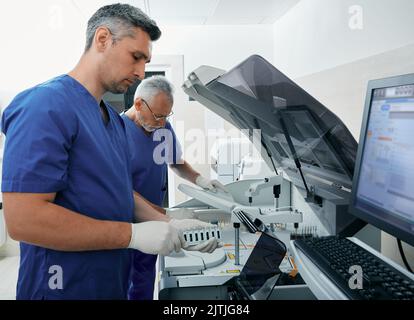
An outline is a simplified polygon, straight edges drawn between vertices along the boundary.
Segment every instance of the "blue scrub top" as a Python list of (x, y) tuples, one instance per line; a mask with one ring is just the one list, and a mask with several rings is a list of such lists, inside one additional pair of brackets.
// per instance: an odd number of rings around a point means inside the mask
[[(163, 201), (166, 190), (167, 176), (167, 164), (178, 163), (182, 156), (181, 148), (169, 121), (165, 127), (157, 130), (148, 135), (124, 114), (122, 117), (125, 123), (131, 159), (131, 166), (133, 181), (133, 188), (145, 198), (156, 205), (161, 206)], [(135, 250), (133, 253), (133, 263), (131, 273), (131, 285), (128, 294), (128, 298), (132, 300), (152, 300), (154, 287), (155, 275), (155, 266), (157, 255), (151, 255)]]
[[(20, 93), (4, 111), (2, 118), (2, 130), (6, 137), (3, 165), (2, 192), (37, 193), (56, 193), (55, 204), (95, 219), (132, 222), (134, 210), (130, 162), (124, 124), (120, 116), (110, 107), (106, 105), (110, 120), (106, 125), (101, 116), (100, 107), (92, 95), (79, 82), (67, 75), (63, 75)], [(123, 299), (127, 298), (128, 280), (131, 263), (131, 253), (129, 249), (71, 252), (57, 251), (21, 242), (21, 257), (17, 290), (17, 299)], [(63, 284), (61, 289), (53, 285), (56, 274), (56, 266), (61, 268)]]
[(157, 130), (147, 135), (142, 128), (138, 126), (123, 113), (122, 117), (125, 123), (131, 158), (131, 165), (133, 184), (133, 189), (145, 198), (156, 205), (161, 206), (163, 201), (166, 190), (167, 176), (167, 164), (180, 163), (182, 156), (181, 147), (177, 139), (174, 131), (169, 122), (166, 123), (165, 127)]

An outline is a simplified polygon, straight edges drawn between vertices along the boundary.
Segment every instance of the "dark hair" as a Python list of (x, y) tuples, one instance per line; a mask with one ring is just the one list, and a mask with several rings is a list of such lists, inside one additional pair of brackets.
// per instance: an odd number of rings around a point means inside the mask
[(136, 7), (126, 4), (115, 4), (104, 6), (97, 10), (88, 21), (86, 35), (86, 42), (85, 51), (90, 49), (97, 28), (104, 26), (108, 28), (112, 35), (114, 42), (128, 36), (134, 36), (134, 30), (132, 29), (138, 27), (147, 32), (153, 42), (161, 37), (161, 32), (155, 21), (148, 17), (143, 11)]

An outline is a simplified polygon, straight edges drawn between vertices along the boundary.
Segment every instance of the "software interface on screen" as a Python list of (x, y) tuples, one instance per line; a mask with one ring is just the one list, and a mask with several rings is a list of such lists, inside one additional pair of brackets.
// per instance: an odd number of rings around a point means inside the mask
[(413, 232), (414, 212), (414, 84), (389, 88), (373, 89), (372, 98), (365, 140), (365, 146), (362, 157), (357, 193), (357, 201), (380, 208), (377, 213), (379, 218), (397, 226), (401, 222)]

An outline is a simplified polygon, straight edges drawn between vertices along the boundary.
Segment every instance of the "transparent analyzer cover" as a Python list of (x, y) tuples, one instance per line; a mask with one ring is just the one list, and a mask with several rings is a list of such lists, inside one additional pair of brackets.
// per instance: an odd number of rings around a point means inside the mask
[(253, 55), (229, 71), (224, 72), (212, 79), (219, 69), (203, 66), (197, 69), (191, 74), (183, 87), (185, 92), (240, 129), (260, 129), (262, 137), (262, 156), (272, 169), (269, 154), (278, 168), (282, 168), (288, 175), (296, 176), (297, 172), (294, 158), (298, 159), (305, 175), (322, 178), (350, 188), (357, 150), (357, 143), (350, 132), (338, 117), (259, 55)]

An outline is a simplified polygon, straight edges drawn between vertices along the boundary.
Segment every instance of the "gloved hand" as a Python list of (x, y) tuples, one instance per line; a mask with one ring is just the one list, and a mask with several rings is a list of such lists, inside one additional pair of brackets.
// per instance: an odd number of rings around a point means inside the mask
[(183, 232), (188, 230), (212, 227), (213, 225), (209, 223), (194, 219), (174, 219), (174, 218), (169, 221), (170, 226), (171, 225), (179, 231)]
[(192, 219), (194, 218), (194, 214), (193, 210), (186, 208), (174, 208), (170, 209), (166, 209), (166, 215), (172, 218), (177, 219)]
[[(208, 228), (213, 226), (212, 224), (194, 219), (184, 219), (180, 220), (176, 219), (171, 219), (169, 223), (175, 227), (178, 230), (182, 232), (193, 229)], [(217, 238), (213, 237), (208, 240), (204, 242), (199, 244), (193, 245), (184, 244), (183, 249), (190, 251), (196, 251), (212, 253), (217, 247), (222, 247), (222, 244)]]
[(228, 192), (223, 184), (222, 184), (217, 180), (210, 180), (200, 175), (198, 177), (197, 175), (196, 182), (195, 180), (196, 185), (200, 186), (201, 188), (210, 190), (219, 189), (227, 193)]
[(214, 237), (206, 241), (205, 242), (194, 245), (186, 245), (182, 248), (189, 251), (196, 251), (212, 253), (214, 250), (223, 246), (222, 242), (217, 239)]
[(131, 239), (128, 248), (139, 250), (145, 253), (152, 254), (169, 255), (173, 250), (179, 252), (185, 243), (182, 233), (177, 230), (171, 223), (160, 221), (150, 221), (146, 222), (131, 224), (132, 228), (131, 233)]

